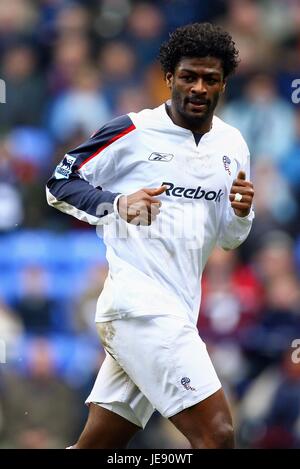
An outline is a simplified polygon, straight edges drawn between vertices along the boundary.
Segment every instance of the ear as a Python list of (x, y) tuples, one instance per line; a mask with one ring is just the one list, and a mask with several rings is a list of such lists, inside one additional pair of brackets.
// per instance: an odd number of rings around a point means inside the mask
[(225, 93), (224, 92), (226, 88), (226, 84), (227, 84), (226, 80), (223, 80), (223, 83), (221, 89), (221, 93)]
[(167, 72), (165, 77), (166, 81), (167, 87), (171, 90), (173, 86), (173, 74), (171, 72)]

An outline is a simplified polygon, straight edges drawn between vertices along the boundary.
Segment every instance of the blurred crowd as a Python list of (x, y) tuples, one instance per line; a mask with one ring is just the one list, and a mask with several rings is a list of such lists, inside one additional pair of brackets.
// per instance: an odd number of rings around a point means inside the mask
[[(205, 270), (199, 330), (207, 345), (233, 410), (238, 447), (247, 448), (300, 448), (300, 364), (293, 358), (293, 341), (300, 338), (300, 106), (300, 84), (300, 4), (298, 0), (168, 0), (140, 1), (136, 0), (0, 0), (0, 77), (6, 84), (6, 103), (1, 95), (0, 117), (0, 343), (5, 345), (0, 362), (0, 448), (57, 448), (71, 444), (81, 430), (87, 414), (84, 403), (104, 356), (94, 328), (95, 305), (106, 275), (105, 250), (94, 229), (47, 206), (45, 199), (45, 182), (66, 151), (80, 143), (109, 119), (121, 114), (158, 105), (169, 97), (157, 59), (159, 45), (175, 27), (191, 22), (211, 21), (222, 26), (231, 33), (240, 51), (241, 63), (235, 76), (228, 82), (226, 95), (219, 106), (217, 115), (241, 130), (250, 148), (252, 179), (256, 188), (255, 205), (256, 218), (249, 239), (236, 251), (215, 250)], [(137, 435), (131, 446), (143, 448), (187, 447), (187, 442), (156, 413), (144, 432)]]

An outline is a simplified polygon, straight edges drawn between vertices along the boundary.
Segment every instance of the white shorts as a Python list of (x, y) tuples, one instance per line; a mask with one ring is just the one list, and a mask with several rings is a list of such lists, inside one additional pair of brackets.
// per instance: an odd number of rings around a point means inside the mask
[(144, 428), (156, 408), (164, 417), (168, 418), (208, 397), (221, 388), (221, 384), (217, 376), (203, 341), (199, 336), (197, 328), (182, 317), (164, 316), (147, 316), (113, 320), (108, 322), (96, 323), (103, 346), (108, 353), (102, 365), (93, 388), (85, 403), (94, 402), (120, 415), (138, 426)]

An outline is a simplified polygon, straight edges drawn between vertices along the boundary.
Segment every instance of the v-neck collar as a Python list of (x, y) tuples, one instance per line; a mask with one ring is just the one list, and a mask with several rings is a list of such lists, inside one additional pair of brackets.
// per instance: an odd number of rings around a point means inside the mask
[(201, 139), (205, 134), (206, 133), (202, 134), (198, 132), (193, 132), (194, 139), (197, 146), (198, 146)]
[(166, 123), (167, 123), (174, 128), (180, 130), (184, 133), (191, 135), (195, 141), (197, 147), (201, 139), (205, 137), (206, 138), (210, 133), (214, 131), (215, 117), (216, 116), (213, 117), (211, 129), (203, 134), (197, 133), (199, 132), (194, 132), (189, 129), (186, 128), (178, 125), (174, 123), (167, 111), (167, 107), (169, 107), (171, 103), (171, 100), (169, 100), (164, 103), (160, 106), (163, 108), (163, 115), (165, 119)]

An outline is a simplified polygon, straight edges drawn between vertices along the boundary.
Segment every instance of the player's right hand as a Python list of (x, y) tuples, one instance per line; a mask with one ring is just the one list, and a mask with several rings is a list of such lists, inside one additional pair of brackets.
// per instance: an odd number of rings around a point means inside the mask
[(128, 196), (121, 196), (118, 201), (118, 211), (120, 216), (126, 221), (131, 224), (138, 225), (143, 225), (150, 226), (160, 212), (161, 201), (156, 197), (164, 193), (168, 186), (161, 186), (161, 187), (152, 189), (148, 188), (144, 188)]

